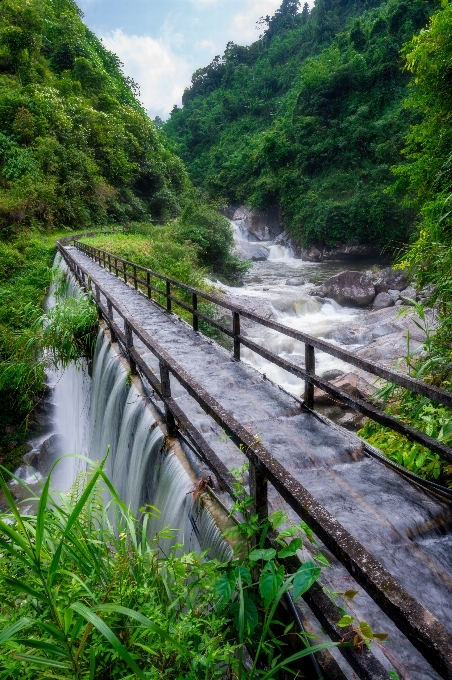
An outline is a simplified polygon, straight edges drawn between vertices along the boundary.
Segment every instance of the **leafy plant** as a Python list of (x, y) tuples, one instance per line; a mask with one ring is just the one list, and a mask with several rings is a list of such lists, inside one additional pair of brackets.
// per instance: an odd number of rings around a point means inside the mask
[[(3, 596), (0, 601), (0, 619), (4, 625), (0, 637), (1, 678), (46, 676), (72, 679), (124, 677), (159, 678), (164, 674), (169, 678), (223, 678), (228, 675), (249, 680), (259, 677), (276, 679), (297, 660), (336, 643), (326, 643), (303, 649), (287, 658), (282, 657), (283, 641), (275, 637), (276, 611), (283, 594), (293, 589), (294, 598), (305, 592), (318, 577), (321, 569), (311, 562), (303, 563), (297, 572), (289, 576), (273, 560), (275, 551), (254, 551), (248, 556), (223, 564), (192, 553), (180, 555), (178, 543), (169, 554), (162, 553), (158, 541), (176, 533), (167, 528), (155, 536), (147, 537), (149, 518), (157, 512), (152, 506), (144, 507), (140, 519), (135, 518), (122, 503), (103, 472), (103, 465), (88, 461), (91, 468), (66, 495), (50, 491), (50, 476), (43, 487), (35, 515), (21, 515), (5, 481), (0, 481), (11, 510), (0, 518), (0, 587)], [(251, 669), (244, 662), (245, 648), (253, 653)], [(105, 488), (112, 499), (104, 507)]]

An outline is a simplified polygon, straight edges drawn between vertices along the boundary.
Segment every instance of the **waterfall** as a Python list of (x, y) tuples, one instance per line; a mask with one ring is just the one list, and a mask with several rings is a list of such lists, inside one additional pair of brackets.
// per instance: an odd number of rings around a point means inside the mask
[[(39, 492), (40, 480), (48, 474), (54, 461), (69, 454), (77, 454), (100, 462), (108, 454), (105, 464), (105, 472), (124, 503), (138, 517), (143, 506), (152, 505), (160, 510), (159, 517), (151, 518), (148, 527), (148, 538), (152, 538), (167, 526), (175, 530), (172, 538), (166, 538), (159, 543), (165, 553), (176, 543), (183, 543), (185, 551), (209, 551), (208, 557), (229, 558), (231, 551), (207, 507), (190, 493), (194, 485), (195, 475), (190, 476), (188, 463), (183, 464), (174, 450), (166, 450), (163, 431), (159, 425), (157, 413), (151, 408), (137, 380), (131, 380), (126, 365), (118, 355), (104, 331), (100, 328), (91, 368), (85, 360), (64, 369), (49, 369), (47, 379), (49, 390), (50, 427), (32, 443), (33, 449), (29, 456), (29, 467), (21, 466), (17, 473)], [(64, 493), (74, 482), (78, 473), (86, 468), (86, 461), (70, 456), (60, 461), (52, 476), (53, 485)], [(66, 275), (64, 296), (79, 297), (80, 289), (61, 256), (56, 257), (55, 266)], [(46, 300), (46, 310), (56, 304), (54, 284)]]

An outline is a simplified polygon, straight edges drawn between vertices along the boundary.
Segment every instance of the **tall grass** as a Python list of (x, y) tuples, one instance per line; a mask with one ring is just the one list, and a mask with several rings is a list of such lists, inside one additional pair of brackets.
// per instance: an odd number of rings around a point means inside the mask
[[(326, 643), (306, 648), (284, 659), (284, 629), (276, 620), (276, 611), (283, 595), (292, 590), (295, 598), (305, 592), (319, 576), (320, 568), (312, 562), (303, 563), (296, 574), (286, 575), (283, 566), (276, 563), (274, 550), (256, 549), (245, 557), (233, 558), (230, 562), (206, 561), (194, 552), (181, 555), (177, 547), (165, 555), (160, 547), (160, 540), (176, 533), (168, 527), (155, 536), (147, 536), (149, 517), (158, 511), (151, 506), (143, 508), (139, 518), (134, 517), (117, 496), (103, 470), (103, 465), (88, 461), (89, 469), (66, 495), (51, 491), (50, 478), (44, 484), (35, 515), (21, 515), (7, 484), (0, 478), (0, 484), (9, 504), (9, 512), (0, 516), (0, 679), (48, 677), (71, 679), (149, 678), (188, 679), (241, 678), (245, 680), (280, 678), (302, 658), (334, 643)], [(110, 502), (103, 504), (104, 489), (109, 491)], [(109, 522), (109, 517), (115, 516), (115, 527)]]

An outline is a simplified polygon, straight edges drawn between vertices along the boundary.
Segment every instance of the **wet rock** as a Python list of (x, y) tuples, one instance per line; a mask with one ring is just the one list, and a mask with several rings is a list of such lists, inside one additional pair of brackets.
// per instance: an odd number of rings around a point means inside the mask
[(338, 369), (331, 369), (322, 374), (321, 376), (324, 380), (328, 381), (332, 381), (344, 375), (344, 372)]
[(434, 284), (430, 283), (431, 284), (428, 284), (423, 288), (419, 291), (418, 296), (419, 301), (425, 305), (427, 305), (430, 303), (430, 299), (433, 294), (435, 289)]
[(48, 475), (55, 461), (63, 454), (64, 440), (62, 436), (57, 434), (54, 434), (44, 441), (41, 446), (38, 459), (38, 471), (44, 476)]
[(323, 293), (337, 302), (342, 305), (349, 306), (358, 306), (363, 307), (368, 305), (375, 299), (375, 288), (371, 279), (363, 273), (355, 271), (345, 271), (332, 277), (323, 283), (322, 288)]
[(392, 306), (394, 305), (394, 300), (392, 296), (385, 292), (382, 292), (377, 294), (374, 300), (372, 305), (374, 309), (380, 309)]
[(395, 289), (390, 289), (386, 292), (394, 299), (394, 301), (398, 299), (401, 292)]
[[(331, 381), (333, 385), (350, 396), (358, 397), (358, 377), (355, 373), (350, 373)], [(314, 388), (314, 403), (325, 404), (335, 403), (337, 400), (321, 390), (320, 388)]]
[(367, 331), (362, 332), (353, 330), (346, 327), (341, 327), (330, 332), (326, 335), (326, 339), (333, 340), (337, 342), (342, 345), (348, 345), (365, 344), (371, 340), (371, 336)]
[(409, 305), (413, 305), (413, 304), (412, 300), (416, 300), (417, 296), (417, 292), (415, 288), (410, 286), (400, 292), (400, 298), (404, 304)]
[(373, 328), (371, 332), (373, 339), (377, 339), (385, 336), (398, 330), (399, 329), (391, 324), (380, 324)]
[(283, 227), (280, 210), (278, 206), (273, 206), (266, 210), (250, 210), (243, 206), (241, 206), (235, 210), (232, 220), (237, 221), (241, 220), (249, 233), (254, 237), (250, 240), (270, 240), (276, 237), (283, 231)]
[(344, 244), (338, 244), (332, 248), (313, 246), (309, 248), (300, 248), (298, 245), (299, 256), (304, 260), (316, 262), (324, 261), (347, 260), (351, 260), (364, 257), (376, 257), (380, 255), (380, 250), (373, 245), (365, 244), (359, 244), (348, 243)]
[(234, 252), (240, 261), (246, 260), (259, 261), (264, 261), (268, 259), (269, 254), (269, 250), (264, 246), (247, 243), (237, 243), (234, 249)]
[(305, 280), (301, 278), (290, 278), (286, 280), (285, 284), (289, 286), (300, 286), (304, 284), (305, 282)]
[(377, 293), (385, 292), (389, 292), (390, 289), (400, 291), (407, 287), (409, 279), (408, 273), (403, 270), (394, 270), (391, 268), (387, 268), (381, 271), (378, 281), (375, 284), (375, 289)]
[(341, 426), (351, 431), (355, 432), (363, 427), (366, 419), (360, 414), (356, 413), (352, 411), (349, 411), (342, 416), (337, 422)]

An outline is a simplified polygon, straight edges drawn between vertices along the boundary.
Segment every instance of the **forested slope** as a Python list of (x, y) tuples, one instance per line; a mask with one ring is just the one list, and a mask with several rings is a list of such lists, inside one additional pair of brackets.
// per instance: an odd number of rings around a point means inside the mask
[(390, 168), (401, 161), (400, 151), (410, 126), (419, 120), (418, 111), (404, 108), (410, 74), (405, 70), (400, 51), (404, 43), (423, 27), (439, 4), (433, 0), (317, 0), (310, 13), (306, 4), (301, 12), (299, 0), (284, 0), (278, 12), (262, 21), (262, 37), (247, 48), (228, 43), (224, 55), (193, 75), (191, 88), (185, 91), (182, 109), (175, 107), (164, 129), (188, 167), (193, 181), (207, 190), (210, 195), (230, 203), (244, 203), (259, 208), (280, 204), (288, 229), (303, 244), (321, 243), (327, 245), (349, 241), (398, 246), (408, 239), (417, 215), (416, 210), (402, 204), (399, 195), (386, 193), (395, 180)]
[(178, 197), (186, 182), (186, 174), (180, 160), (169, 150), (168, 145), (149, 119), (136, 98), (136, 84), (123, 76), (118, 58), (106, 50), (92, 32), (82, 23), (80, 11), (72, 0), (2, 0), (0, 11), (0, 230), (6, 237), (22, 226), (34, 225), (84, 228), (110, 220), (122, 222), (151, 215), (158, 218), (169, 216), (178, 210)]

